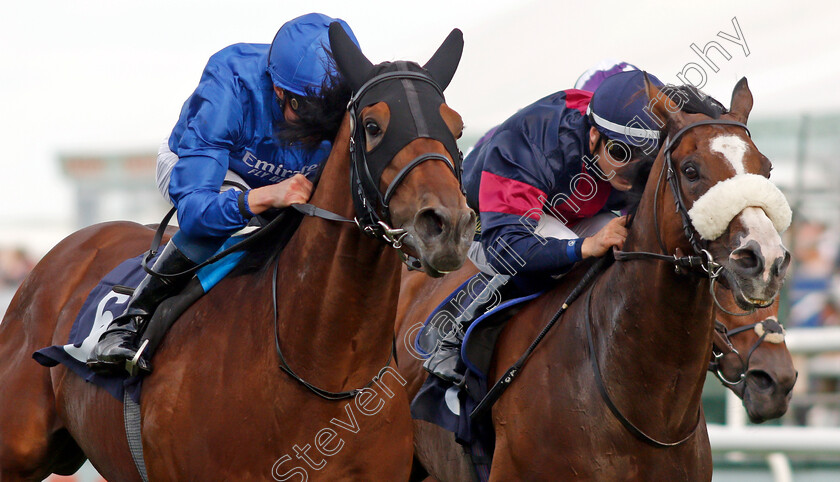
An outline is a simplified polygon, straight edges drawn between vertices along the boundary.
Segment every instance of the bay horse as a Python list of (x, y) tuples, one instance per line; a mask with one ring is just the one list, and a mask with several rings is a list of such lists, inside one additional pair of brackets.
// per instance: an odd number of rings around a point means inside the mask
[[(384, 221), (371, 226), (365, 219), (344, 223), (306, 216), (283, 251), (267, 258), (257, 270), (227, 277), (186, 311), (172, 327), (155, 355), (155, 371), (144, 380), (141, 404), (143, 452), (150, 480), (299, 480), (315, 474), (326, 480), (407, 480), (412, 456), (411, 420), (402, 378), (390, 364), (401, 261), (390, 245), (403, 246), (407, 255), (416, 256), (427, 272), (436, 275), (462, 266), (474, 228), (475, 215), (467, 206), (456, 175), (460, 154), (451, 152), (463, 126), (460, 116), (445, 104), (442, 92), (455, 72), (463, 46), (461, 32), (455, 29), (423, 68), (412, 62), (371, 64), (336, 23), (330, 29), (331, 49), (340, 70), (355, 92), (345, 116), (311, 202), (344, 218), (360, 217), (353, 205), (376, 202), (351, 187), (351, 172), (381, 170), (373, 195), (386, 193), (387, 207), (366, 213)], [(48, 370), (32, 361), (32, 352), (47, 345), (65, 344), (73, 321), (86, 296), (99, 279), (123, 260), (143, 252), (154, 231), (138, 224), (119, 222), (92, 226), (68, 236), (40, 261), (16, 294), (0, 327), (0, 387), (0, 480), (41, 480), (52, 472), (70, 475), (88, 458), (107, 480), (141, 480), (130, 456), (119, 401), (59, 365)], [(371, 144), (411, 132), (404, 123), (423, 113), (427, 126), (445, 125), (445, 131), (405, 138), (389, 157), (373, 161)], [(406, 114), (384, 97), (399, 94), (410, 88), (420, 108)], [(297, 381), (283, 371), (274, 340), (291, 368), (301, 378)]]
[[(663, 121), (668, 137), (655, 161), (624, 246), (625, 255), (633, 253), (636, 259), (613, 263), (587, 287), (544, 338), (493, 407), (491, 416), (496, 438), (489, 480), (710, 480), (712, 459), (700, 398), (712, 351), (715, 309), (710, 278), (723, 279), (741, 310), (769, 304), (778, 292), (790, 259), (778, 233), (788, 225), (791, 213), (781, 193), (767, 181), (772, 166), (749, 138), (745, 124), (754, 101), (744, 78), (734, 88), (730, 111), (715, 110), (701, 93), (692, 93), (700, 100), (684, 110), (670, 94), (648, 85), (653, 114)], [(491, 381), (505, 375), (555, 314), (579, 279), (583, 267), (578, 267), (542, 296), (529, 303), (509, 321), (499, 336), (489, 376)], [(410, 282), (405, 280), (397, 321), (401, 341), (400, 368), (415, 393), (426, 378), (419, 361), (407, 353), (405, 340), (444, 295), (458, 287), (458, 280), (443, 278), (425, 284), (413, 276)], [(437, 480), (464, 480), (473, 475), (452, 435), (431, 424), (415, 421), (416, 460)], [(694, 252), (711, 265), (702, 270), (678, 270), (668, 261), (678, 252)], [(698, 206), (705, 209), (706, 218), (687, 214)], [(602, 379), (603, 395), (595, 379)], [(739, 202), (735, 190), (745, 195)]]
[[(750, 421), (756, 423), (779, 418), (787, 412), (797, 375), (791, 355), (782, 337), (767, 339), (756, 332), (755, 327), (767, 321), (778, 321), (778, 300), (770, 306), (757, 308), (754, 312), (743, 314), (726, 288), (717, 285), (716, 299), (729, 313), (719, 310), (716, 315), (716, 331), (709, 370), (713, 372), (724, 386), (741, 399)], [(437, 306), (451, 293), (479, 271), (471, 262), (467, 261), (462, 268), (441, 278), (430, 278), (419, 272), (403, 270), (396, 329), (398, 334), (399, 369), (408, 381), (406, 387), (409, 399), (413, 399), (429, 375), (422, 367), (422, 357), (414, 347), (414, 338), (433, 307)], [(447, 473), (457, 473), (466, 478), (470, 473), (469, 462), (463, 455), (463, 449), (453, 441), (445, 441), (453, 436), (426, 421), (415, 420), (415, 449), (424, 454), (423, 460), (435, 459), (434, 465), (439, 465), (441, 460), (446, 460)], [(414, 468), (418, 474), (426, 470), (421, 466)]]

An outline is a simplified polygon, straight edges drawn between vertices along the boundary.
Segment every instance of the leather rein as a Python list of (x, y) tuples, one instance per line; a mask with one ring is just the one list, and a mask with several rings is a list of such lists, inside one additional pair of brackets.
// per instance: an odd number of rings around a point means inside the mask
[[(363, 130), (357, 128), (360, 109), (359, 100), (372, 87), (388, 80), (403, 80), (424, 82), (430, 84), (442, 95), (442, 90), (431, 77), (423, 73), (408, 71), (393, 71), (374, 76), (353, 93), (347, 107), (350, 117), (351, 132), (349, 141), (351, 182), (351, 195), (357, 215), (352, 219), (310, 204), (292, 204), (290, 208), (305, 216), (316, 217), (329, 221), (355, 224), (364, 234), (381, 240), (398, 251), (400, 258), (410, 269), (417, 270), (422, 268), (420, 260), (402, 251), (404, 237), (408, 235), (407, 229), (390, 227), (389, 202), (397, 188), (415, 167), (426, 161), (437, 160), (446, 163), (462, 187), (460, 172), (461, 153), (455, 164), (443, 154), (430, 152), (419, 155), (400, 170), (388, 186), (384, 195), (380, 192), (377, 180), (373, 179), (364, 147)], [(143, 268), (149, 274), (163, 279), (179, 277), (196, 272), (200, 269), (217, 261), (234, 252), (247, 249), (274, 229), (267, 229), (286, 221), (286, 210), (281, 210), (280, 214), (246, 238), (194, 267), (179, 273), (169, 274), (160, 273), (152, 269), (149, 262), (157, 253), (167, 226), (177, 208), (173, 207), (162, 220), (153, 239), (151, 247), (142, 261)], [(376, 381), (375, 377), (363, 387), (341, 392), (335, 392), (317, 387), (300, 377), (289, 365), (281, 350), (278, 329), (277, 280), (278, 268), (275, 263), (272, 279), (272, 297), (274, 316), (275, 348), (280, 362), (280, 369), (311, 392), (326, 400), (341, 400), (355, 397), (360, 391), (371, 386)], [(390, 365), (396, 354), (396, 342), (394, 338), (385, 368)], [(323, 162), (316, 177), (315, 185), (324, 166)]]
[[(661, 250), (667, 252), (659, 230), (657, 215), (658, 197), (663, 176), (667, 171), (667, 180), (674, 198), (676, 211), (680, 214), (684, 232), (696, 256), (670, 256), (656, 253), (615, 251), (614, 255), (617, 261), (625, 261), (637, 259), (651, 259), (673, 264), (677, 273), (683, 268), (691, 269), (710, 279), (710, 292), (717, 308), (730, 315), (743, 316), (753, 313), (757, 308), (744, 313), (737, 313), (727, 310), (718, 302), (715, 291), (715, 283), (725, 268), (714, 260), (712, 255), (701, 242), (691, 222), (679, 184), (679, 180), (672, 157), (672, 152), (683, 135), (693, 128), (704, 125), (730, 125), (740, 127), (750, 133), (746, 125), (740, 122), (722, 119), (709, 119), (696, 122), (682, 128), (671, 138), (667, 140), (664, 149), (665, 161), (659, 175), (654, 196), (654, 227)], [(655, 447), (663, 448), (679, 446), (691, 439), (700, 425), (702, 407), (698, 407), (697, 421), (693, 429), (685, 436), (675, 442), (663, 442), (652, 437), (637, 427), (625, 417), (611, 399), (604, 385), (597, 359), (590, 323), (590, 307), (588, 302), (585, 311), (585, 321), (592, 364), (600, 394), (614, 415), (628, 431), (641, 440)], [(745, 378), (750, 357), (771, 330), (766, 330), (749, 352), (746, 361), (741, 359), (743, 367), (739, 380), (735, 382), (728, 381), (720, 371), (718, 360), (730, 352), (738, 353), (727, 337), (753, 328), (761, 322), (726, 332), (726, 326), (715, 320), (715, 339), (721, 338), (725, 341), (724, 345), (729, 351), (723, 353), (719, 347), (716, 352), (713, 344), (714, 360), (708, 369), (713, 369), (720, 380), (731, 385), (739, 383)], [(587, 298), (591, 298), (591, 289)]]
[[(437, 160), (445, 162), (461, 184), (459, 170), (445, 155), (429, 152), (417, 156), (398, 172), (387, 188), (383, 196), (379, 190), (377, 181), (373, 179), (367, 157), (365, 153), (363, 130), (357, 128), (360, 110), (359, 101), (370, 88), (383, 82), (391, 80), (408, 80), (429, 83), (442, 95), (442, 91), (436, 82), (429, 76), (421, 73), (408, 71), (395, 71), (374, 76), (353, 93), (347, 107), (350, 117), (350, 131), (349, 148), (351, 164), (351, 194), (357, 215), (352, 220), (310, 204), (297, 204), (290, 206), (303, 215), (321, 218), (330, 221), (353, 223), (364, 233), (371, 237), (380, 239), (398, 251), (401, 259), (410, 269), (421, 269), (420, 261), (412, 256), (402, 251), (403, 241), (408, 232), (404, 229), (391, 227), (388, 203), (399, 185), (415, 167), (428, 160)], [(354, 398), (360, 391), (371, 386), (378, 377), (373, 377), (364, 387), (338, 392), (322, 389), (308, 382), (295, 373), (284, 357), (279, 342), (277, 294), (277, 281), (278, 267), (275, 263), (272, 281), (272, 296), (275, 325), (275, 348), (281, 363), (280, 369), (307, 389), (320, 397), (329, 400), (340, 400)], [(396, 355), (396, 340), (394, 336), (388, 359), (384, 367), (389, 367)], [(371, 192), (376, 193), (377, 199), (371, 199)], [(383, 214), (379, 215), (380, 208)]]
[[(676, 210), (681, 216), (684, 232), (694, 251), (694, 255), (683, 256), (646, 252), (626, 252), (614, 249), (613, 254), (616, 261), (645, 260), (653, 260), (673, 264), (677, 273), (682, 269), (690, 269), (710, 279), (710, 288), (714, 301), (718, 308), (727, 313), (735, 315), (748, 315), (756, 310), (745, 313), (733, 313), (721, 307), (714, 294), (714, 284), (725, 268), (714, 260), (712, 255), (701, 242), (691, 222), (679, 185), (679, 181), (671, 154), (684, 134), (695, 127), (706, 125), (731, 125), (744, 128), (749, 133), (747, 126), (740, 122), (721, 119), (710, 119), (696, 122), (682, 128), (671, 138), (667, 139), (664, 148), (665, 161), (659, 175), (654, 194), (654, 227), (662, 253), (667, 252), (661, 237), (656, 211), (662, 179), (667, 172), (667, 180), (674, 197)], [(571, 293), (561, 307), (515, 364), (511, 366), (493, 386), (471, 414), (471, 418), (476, 418), (489, 409), (513, 381), (531, 354), (550, 329), (590, 282), (606, 268), (608, 256), (600, 259), (591, 267)], [(599, 392), (606, 405), (623, 426), (636, 437), (648, 444), (658, 448), (667, 448), (682, 445), (694, 436), (700, 424), (702, 407), (698, 407), (697, 421), (694, 427), (688, 434), (673, 442), (663, 442), (649, 435), (635, 425), (624, 415), (613, 401), (606, 389), (598, 361), (590, 319), (590, 304), (593, 288), (586, 295), (585, 323), (589, 355)], [(735, 334), (745, 330), (738, 329), (728, 333)]]

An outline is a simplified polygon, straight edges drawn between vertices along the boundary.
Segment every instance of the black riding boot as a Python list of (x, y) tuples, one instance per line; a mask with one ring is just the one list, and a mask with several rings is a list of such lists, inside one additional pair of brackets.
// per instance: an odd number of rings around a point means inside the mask
[(459, 363), (461, 350), (464, 334), (473, 321), (503, 300), (501, 289), (511, 277), (507, 275), (495, 275), (488, 283), (480, 295), (467, 307), (463, 313), (454, 320), (453, 328), (441, 341), (437, 348), (424, 363), (424, 369), (436, 376), (457, 385), (463, 381), (464, 374), (463, 369)]
[[(173, 278), (160, 278), (147, 274), (135, 290), (128, 303), (125, 313), (113, 320), (92, 350), (91, 358), (86, 362), (95, 372), (116, 374), (127, 368), (126, 363), (134, 358), (138, 349), (138, 341), (158, 305), (166, 299), (180, 292), (192, 277), (192, 273)], [(180, 273), (197, 265), (181, 253), (171, 240), (163, 249), (154, 264), (153, 271), (165, 274)], [(151, 365), (141, 356), (137, 361), (137, 369), (146, 372), (151, 372)]]

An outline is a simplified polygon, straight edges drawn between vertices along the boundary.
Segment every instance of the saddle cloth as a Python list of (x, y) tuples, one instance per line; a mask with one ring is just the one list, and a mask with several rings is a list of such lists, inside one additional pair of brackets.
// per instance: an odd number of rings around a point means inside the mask
[[(142, 376), (129, 377), (127, 373), (122, 375), (106, 376), (95, 373), (87, 367), (86, 362), (99, 338), (113, 319), (124, 312), (131, 297), (122, 290), (114, 291), (115, 285), (135, 289), (145, 276), (142, 264), (142, 254), (123, 262), (105, 276), (89, 294), (73, 324), (66, 344), (49, 346), (33, 353), (33, 358), (43, 366), (50, 367), (62, 364), (87, 381), (104, 389), (118, 400), (123, 401), (125, 392), (139, 405)], [(197, 274), (201, 287), (205, 293), (228, 274), (244, 256), (245, 252), (235, 252), (218, 261), (199, 270)], [(220, 250), (242, 239), (230, 238)]]
[[(541, 293), (505, 299), (498, 298), (490, 303), (491, 308), (476, 318), (466, 331), (461, 350), (460, 368), (465, 372), (465, 385), (458, 386), (432, 375), (428, 377), (411, 404), (412, 417), (433, 423), (455, 434), (456, 441), (463, 446), (469, 454), (479, 480), (488, 480), (494, 444), (494, 431), (488, 414), (478, 419), (470, 419), (470, 414), (487, 392), (488, 388), (487, 373), (498, 335), (508, 319), (527, 302), (538, 297)], [(455, 319), (481, 294), (492, 276), (484, 273), (478, 273), (463, 283), (441, 303), (435, 309), (429, 316), (415, 340), (415, 349), (425, 356), (430, 355), (443, 337), (453, 328)]]
[[(541, 295), (542, 291), (524, 296), (516, 296), (506, 299), (501, 298), (501, 293), (510, 293), (511, 290), (502, 290), (494, 292), (495, 299), (489, 300), (489, 308), (474, 319), (465, 332), (461, 349), (461, 360), (465, 367), (483, 379), (486, 379), (486, 373), (494, 350), (496, 338), (508, 319), (525, 303)], [(464, 282), (450, 294), (432, 311), (415, 339), (415, 350), (426, 357), (433, 352), (440, 341), (456, 326), (455, 321), (477, 297), (481, 296), (492, 276), (483, 272), (479, 272)]]

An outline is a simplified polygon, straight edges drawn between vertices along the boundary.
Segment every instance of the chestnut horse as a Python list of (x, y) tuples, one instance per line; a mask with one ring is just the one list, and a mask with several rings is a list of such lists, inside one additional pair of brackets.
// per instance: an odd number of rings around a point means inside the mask
[[(355, 224), (305, 217), (284, 250), (266, 260), (261, 269), (226, 278), (188, 309), (173, 326), (155, 354), (155, 371), (144, 380), (141, 406), (143, 451), (150, 480), (297, 480), (316, 474), (326, 480), (407, 480), (412, 458), (411, 421), (403, 381), (389, 364), (399, 287), (400, 259), (386, 243), (361, 231)], [(87, 457), (107, 480), (141, 480), (128, 451), (121, 402), (59, 365), (49, 370), (32, 361), (32, 352), (47, 345), (66, 343), (72, 322), (91, 288), (118, 263), (143, 251), (152, 238), (153, 230), (133, 223), (107, 223), (86, 228), (66, 238), (42, 259), (16, 294), (0, 328), (0, 387), (0, 480), (41, 480), (50, 473), (71, 474)], [(362, 167), (382, 171), (375, 195), (403, 180), (379, 215), (406, 231), (405, 245), (431, 274), (454, 270), (463, 264), (474, 227), (474, 214), (467, 206), (453, 169), (458, 163), (451, 150), (463, 126), (459, 115), (444, 103), (442, 93), (455, 71), (463, 44), (460, 31), (454, 31), (424, 67), (404, 61), (373, 66), (339, 27), (330, 29), (331, 49), (338, 65), (359, 99), (361, 85), (378, 75), (377, 85), (386, 93), (412, 88), (424, 110), (433, 107), (440, 117), (424, 119), (447, 126), (445, 136), (409, 138), (384, 164)], [(364, 95), (369, 102), (355, 105), (357, 118), (345, 116), (311, 203), (347, 218), (355, 216), (349, 173), (360, 166), (350, 152), (352, 125), (358, 126), (355, 151), (369, 154), (371, 141), (381, 140), (389, 131), (406, 132), (392, 114), (400, 107)], [(277, 336), (287, 363), (301, 378), (326, 391), (351, 391), (344, 401), (318, 395), (282, 371), (275, 345)], [(414, 162), (421, 157), (434, 162)]]
[[(636, 259), (615, 262), (589, 285), (542, 340), (491, 411), (496, 441), (490, 480), (710, 480), (712, 460), (700, 398), (711, 354), (716, 309), (709, 274), (724, 279), (741, 310), (769, 304), (777, 295), (790, 259), (777, 232), (789, 224), (790, 210), (780, 192), (768, 182), (770, 163), (752, 143), (744, 126), (753, 102), (745, 78), (734, 88), (730, 113), (704, 109), (682, 110), (655, 88), (648, 87), (654, 115), (664, 120), (668, 139), (658, 154), (624, 246), (625, 253), (637, 253)], [(496, 381), (519, 358), (559, 309), (581, 276), (579, 268), (565, 276), (559, 284), (518, 312), (500, 334), (489, 377)], [(410, 337), (440, 298), (458, 286), (458, 280), (448, 277), (426, 283), (413, 276), (405, 279), (397, 321), (401, 342), (400, 369), (410, 382), (409, 392), (416, 392), (426, 377), (420, 361), (406, 353), (403, 337)], [(416, 458), (438, 480), (464, 480), (472, 474), (452, 435), (430, 424), (415, 421)], [(678, 270), (657, 253), (692, 252), (708, 262), (705, 270)], [(601, 378), (605, 393), (598, 390), (597, 378)]]

